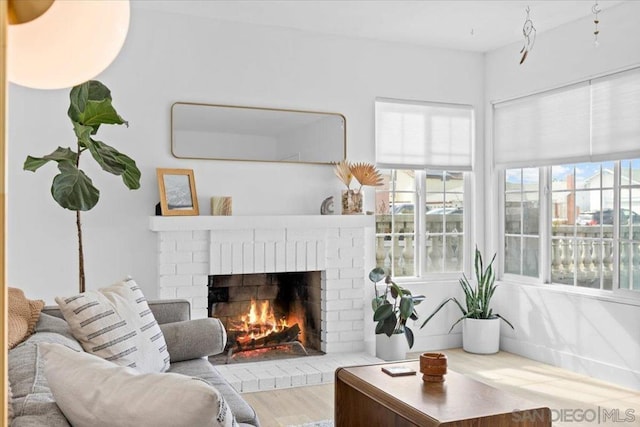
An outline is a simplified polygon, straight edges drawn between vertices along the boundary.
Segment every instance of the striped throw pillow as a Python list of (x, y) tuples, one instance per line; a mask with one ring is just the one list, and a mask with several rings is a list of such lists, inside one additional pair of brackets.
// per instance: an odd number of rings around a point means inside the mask
[(56, 301), (75, 338), (80, 342), (85, 351), (120, 365), (133, 368), (142, 373), (164, 372), (169, 369), (170, 358), (162, 331), (154, 317), (141, 290), (133, 279), (128, 279), (108, 287), (93, 291), (89, 291), (70, 297), (55, 297)]

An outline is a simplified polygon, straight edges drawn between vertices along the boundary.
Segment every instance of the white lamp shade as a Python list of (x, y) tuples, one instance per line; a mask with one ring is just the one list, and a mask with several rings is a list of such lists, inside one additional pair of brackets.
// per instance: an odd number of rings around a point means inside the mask
[(71, 87), (91, 79), (106, 69), (118, 54), (124, 43), (128, 29), (130, 17), (130, 7), (129, 0), (55, 0), (51, 6), (43, 15), (32, 21), (22, 24), (10, 25), (8, 29), (7, 74), (9, 81), (26, 87), (42, 89), (57, 89)]

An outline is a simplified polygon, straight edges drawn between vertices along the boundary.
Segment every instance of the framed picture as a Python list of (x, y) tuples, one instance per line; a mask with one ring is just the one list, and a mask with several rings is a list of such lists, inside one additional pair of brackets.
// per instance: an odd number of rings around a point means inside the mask
[(184, 215), (199, 215), (199, 211), (193, 170), (189, 169), (171, 169), (157, 168), (157, 177), (159, 188), (161, 212), (163, 216)]

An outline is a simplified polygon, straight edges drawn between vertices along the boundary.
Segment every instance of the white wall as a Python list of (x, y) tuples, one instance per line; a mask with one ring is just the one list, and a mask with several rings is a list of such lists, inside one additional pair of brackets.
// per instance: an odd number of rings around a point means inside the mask
[[(606, 298), (563, 292), (552, 286), (529, 286), (521, 284), (503, 283), (497, 292), (497, 311), (509, 318), (516, 327), (515, 333), (503, 327), (502, 346), (506, 350), (639, 389), (640, 384), (640, 307), (637, 300), (623, 303)], [(523, 65), (518, 65), (521, 44), (514, 44), (486, 54), (485, 83), (487, 104), (486, 115), (486, 140), (491, 141), (492, 114), (488, 103), (559, 86), (635, 65), (640, 65), (640, 30), (636, 17), (640, 16), (640, 2), (628, 2), (609, 9), (600, 14), (600, 45), (596, 48), (593, 44), (593, 21), (587, 18), (538, 35), (534, 49)], [(495, 193), (489, 195), (494, 214), (488, 215), (485, 220), (486, 237), (495, 251), (499, 249), (498, 197)], [(497, 176), (494, 172), (491, 179), (490, 189), (497, 189)], [(487, 146), (487, 159), (491, 159), (491, 147)]]
[[(342, 186), (329, 166), (174, 159), (170, 154), (170, 105), (180, 101), (339, 112), (347, 117), (347, 156), (352, 161), (374, 161), (374, 100), (376, 96), (471, 104), (477, 108), (479, 136), (482, 130), (483, 55), (321, 35), (291, 30), (228, 23), (133, 8), (130, 33), (120, 57), (98, 78), (111, 88), (117, 110), (130, 123), (130, 127), (104, 127), (98, 137), (134, 158), (143, 173), (141, 190), (129, 192), (118, 179), (88, 166), (87, 171), (102, 194), (97, 208), (83, 215), (88, 290), (104, 286), (128, 274), (136, 278), (149, 298), (156, 297), (156, 239), (147, 224), (158, 200), (155, 167), (194, 168), (200, 204), (206, 214), (211, 195), (233, 195), (233, 215), (272, 214), (318, 214), (322, 200), (333, 193), (337, 200)], [(57, 207), (48, 191), (56, 168), (51, 164), (34, 174), (21, 169), (27, 154), (40, 155), (74, 143), (72, 128), (66, 116), (69, 90), (37, 91), (11, 85), (9, 93), (9, 203), (8, 266), (9, 285), (23, 288), (28, 296), (52, 302), (55, 295), (68, 295), (77, 292), (77, 263), (74, 214)], [(455, 288), (455, 284), (425, 287), (434, 305)], [(421, 335), (446, 334), (448, 324), (441, 330), (423, 330)], [(373, 210), (373, 193), (366, 194), (365, 209)], [(368, 259), (373, 260), (373, 243), (367, 247)], [(367, 312), (364, 325), (374, 326)]]

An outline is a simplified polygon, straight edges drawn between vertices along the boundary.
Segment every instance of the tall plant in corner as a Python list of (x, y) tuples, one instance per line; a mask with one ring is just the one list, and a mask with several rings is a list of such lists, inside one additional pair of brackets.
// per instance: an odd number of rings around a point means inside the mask
[(81, 211), (91, 210), (98, 202), (100, 193), (91, 180), (80, 167), (80, 159), (83, 153), (88, 150), (93, 158), (103, 170), (117, 176), (121, 176), (126, 187), (133, 190), (139, 188), (141, 174), (134, 160), (105, 143), (94, 138), (101, 125), (129, 125), (113, 108), (110, 90), (99, 81), (91, 80), (72, 88), (70, 95), (70, 104), (68, 112), (76, 137), (76, 149), (59, 147), (51, 153), (42, 157), (27, 156), (23, 169), (34, 172), (50, 161), (56, 162), (59, 172), (53, 179), (51, 193), (56, 202), (63, 208), (76, 212), (76, 221), (78, 241), (79, 265), (79, 292), (85, 292), (84, 260), (81, 221)]

